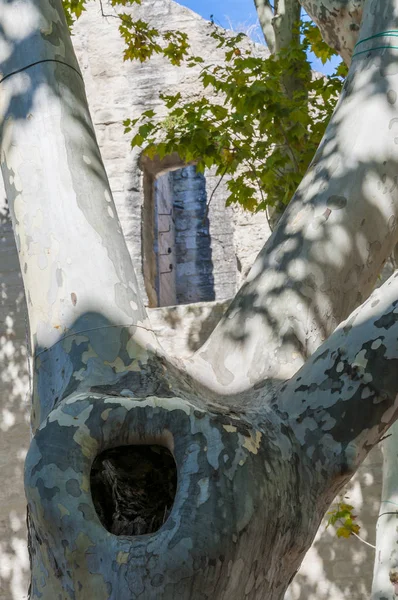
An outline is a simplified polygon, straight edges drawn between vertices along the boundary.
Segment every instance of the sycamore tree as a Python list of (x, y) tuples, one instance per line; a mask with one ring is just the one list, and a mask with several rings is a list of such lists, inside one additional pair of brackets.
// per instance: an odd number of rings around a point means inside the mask
[[(4, 0), (1, 5), (1, 165), (13, 222), (28, 305), (30, 334), (34, 361), (33, 437), (27, 458), (25, 479), (32, 572), (31, 599), (204, 599), (281, 599), (313, 539), (327, 506), (398, 416), (397, 333), (398, 278), (394, 276), (370, 296), (372, 288), (398, 237), (397, 134), (398, 51), (394, 39), (398, 25), (398, 0), (310, 0), (305, 8), (318, 23), (326, 39), (352, 60), (343, 92), (319, 148), (293, 198), (224, 317), (204, 346), (190, 359), (182, 362), (164, 354), (149, 325), (95, 138), (81, 78), (60, 0)], [(394, 573), (389, 575), (391, 594), (395, 584)]]

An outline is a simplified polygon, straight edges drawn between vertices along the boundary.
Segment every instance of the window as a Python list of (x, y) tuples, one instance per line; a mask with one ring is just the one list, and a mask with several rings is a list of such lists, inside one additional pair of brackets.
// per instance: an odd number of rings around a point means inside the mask
[[(184, 166), (177, 157), (166, 157), (162, 162), (158, 159), (150, 160), (145, 157), (142, 160), (144, 175), (143, 238), (143, 269), (146, 288), (150, 307), (201, 302), (227, 298), (234, 294), (236, 286), (236, 261), (233, 248), (232, 226), (226, 233), (224, 228), (228, 225), (226, 217), (225, 201), (222, 197), (219, 203), (223, 210), (216, 212), (221, 222), (210, 224), (207, 212), (206, 176), (196, 171), (195, 165)], [(217, 291), (215, 279), (215, 268), (219, 274), (219, 279), (222, 283)], [(217, 229), (222, 230), (221, 234), (227, 241), (220, 244)], [(225, 260), (225, 247), (231, 255), (228, 265)], [(218, 261), (214, 261), (214, 249), (217, 245)]]

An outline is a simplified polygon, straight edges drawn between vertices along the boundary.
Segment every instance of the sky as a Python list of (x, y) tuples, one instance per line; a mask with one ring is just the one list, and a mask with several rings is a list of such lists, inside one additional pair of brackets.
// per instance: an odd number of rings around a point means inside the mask
[(247, 22), (251, 24), (256, 22), (257, 18), (256, 12), (253, 0), (175, 0), (179, 3), (191, 9), (208, 20), (212, 14), (214, 21), (222, 26), (227, 27), (230, 20), (234, 26)]
[[(257, 16), (253, 0), (175, 0), (180, 4), (186, 6), (200, 15), (204, 18), (209, 20), (212, 14), (215, 23), (228, 28), (232, 26), (235, 29), (241, 29), (242, 25), (245, 28), (257, 22)], [(335, 65), (339, 62), (339, 59), (335, 58), (324, 66), (314, 55), (309, 56), (313, 69), (329, 75), (333, 70)], [(263, 38), (259, 26), (254, 32), (254, 38), (256, 42)]]

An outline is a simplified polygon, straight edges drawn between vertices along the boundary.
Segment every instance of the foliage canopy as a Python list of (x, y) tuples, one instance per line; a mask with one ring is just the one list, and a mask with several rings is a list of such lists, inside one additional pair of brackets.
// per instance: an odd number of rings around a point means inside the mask
[[(308, 55), (310, 50), (325, 63), (335, 54), (323, 41), (317, 28), (313, 23), (301, 21), (298, 25), (300, 36), (294, 36), (295, 41), (275, 55), (269, 55), (250, 44), (241, 44), (245, 34), (234, 35), (209, 22), (208, 35), (224, 53), (224, 64), (204, 64), (204, 59), (191, 53), (187, 34), (180, 31), (160, 31), (141, 19), (134, 20), (131, 14), (116, 11), (111, 16), (120, 20), (119, 30), (125, 42), (124, 59), (144, 62), (156, 54), (161, 54), (174, 65), (186, 64), (190, 68), (201, 66), (199, 77), (203, 90), (201, 96), (185, 101), (179, 93), (161, 96), (168, 110), (168, 117), (160, 122), (153, 110), (147, 110), (135, 118), (125, 118), (125, 133), (133, 132), (132, 147), (142, 147), (148, 156), (163, 156), (176, 152), (187, 163), (194, 161), (199, 171), (213, 167), (221, 178), (227, 174), (228, 204), (237, 203), (253, 212), (273, 206), (280, 213), (288, 203), (306, 171), (325, 130), (338, 98), (346, 71), (342, 62), (331, 76), (315, 76), (311, 71)], [(62, 0), (69, 26), (84, 12), (86, 0)], [(140, 4), (142, 0), (110, 0), (113, 7), (136, 3)], [(295, 79), (295, 88), (292, 94), (284, 85), (287, 76)]]

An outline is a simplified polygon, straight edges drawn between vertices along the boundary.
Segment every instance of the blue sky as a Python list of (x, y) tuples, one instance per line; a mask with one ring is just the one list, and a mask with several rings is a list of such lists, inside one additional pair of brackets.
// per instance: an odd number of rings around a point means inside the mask
[[(231, 22), (233, 27), (237, 29), (243, 25), (247, 27), (257, 21), (257, 16), (253, 0), (176, 0), (178, 3), (187, 7), (199, 14), (206, 19), (210, 19), (210, 15), (213, 15), (214, 21), (221, 26), (229, 27)], [(334, 64), (338, 63), (340, 59), (334, 59), (331, 64), (326, 64), (324, 67), (321, 62), (313, 56), (310, 56), (311, 64), (314, 69), (327, 74), (333, 71)], [(261, 30), (257, 29), (256, 35), (259, 36)]]
[(178, 3), (188, 7), (208, 20), (213, 13), (215, 22), (225, 27), (228, 27), (228, 18), (234, 25), (246, 22), (252, 23), (256, 22), (257, 18), (256, 12), (253, 0), (177, 0)]

